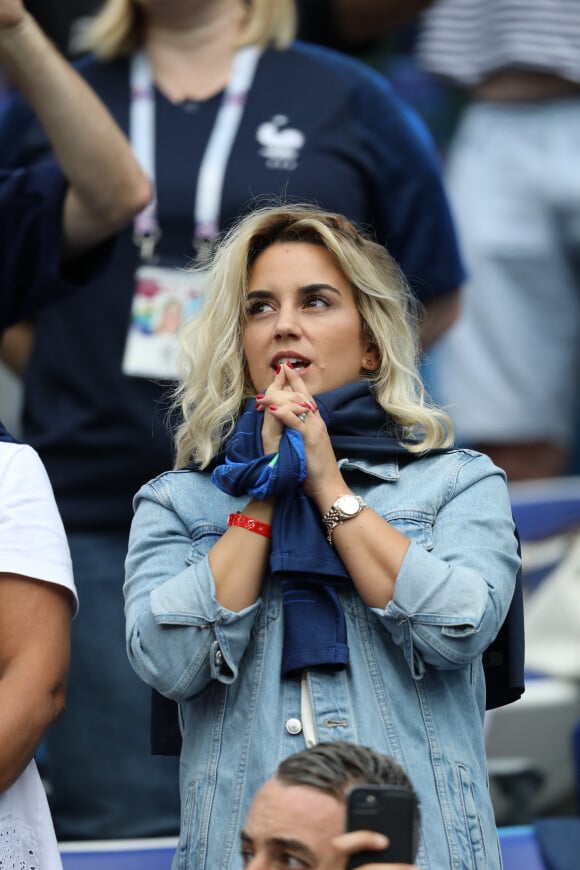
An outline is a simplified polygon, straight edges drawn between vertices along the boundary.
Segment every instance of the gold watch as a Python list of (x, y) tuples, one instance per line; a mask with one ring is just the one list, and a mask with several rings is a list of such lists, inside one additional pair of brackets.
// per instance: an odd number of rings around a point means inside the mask
[(347, 493), (339, 496), (328, 511), (322, 517), (322, 522), (326, 528), (327, 532), (327, 539), (330, 544), (333, 545), (332, 535), (336, 526), (344, 522), (357, 516), (368, 507), (361, 497), (351, 493)]

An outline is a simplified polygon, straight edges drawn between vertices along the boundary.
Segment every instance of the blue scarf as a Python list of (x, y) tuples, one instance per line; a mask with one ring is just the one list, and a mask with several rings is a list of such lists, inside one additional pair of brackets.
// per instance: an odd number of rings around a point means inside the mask
[[(234, 496), (248, 495), (260, 499), (275, 495), (276, 505), (272, 527), (271, 574), (281, 585), (284, 617), (283, 675), (308, 667), (323, 666), (339, 669), (348, 665), (349, 656), (344, 615), (337, 590), (351, 581), (340, 558), (328, 542), (318, 509), (305, 494), (300, 484), (306, 477), (306, 462), (302, 436), (296, 430), (284, 429), (277, 455), (263, 455), (261, 435), (263, 413), (254, 409), (254, 400), (249, 400), (226, 447), (225, 462), (214, 469), (211, 480), (222, 490)], [(373, 397), (368, 381), (360, 381), (331, 390), (315, 397), (335, 449), (360, 458), (385, 460), (389, 454), (403, 455), (408, 459), (414, 458), (399, 442), (394, 424)]]

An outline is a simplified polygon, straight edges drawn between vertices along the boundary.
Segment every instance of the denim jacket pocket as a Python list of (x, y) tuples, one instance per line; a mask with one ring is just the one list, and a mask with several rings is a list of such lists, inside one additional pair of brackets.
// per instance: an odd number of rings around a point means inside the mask
[(425, 512), (412, 510), (404, 511), (399, 510), (393, 512), (381, 513), (382, 518), (388, 522), (391, 526), (429, 552), (434, 548), (433, 531), (433, 518)]
[(206, 556), (214, 545), (220, 539), (224, 532), (224, 529), (213, 523), (204, 522), (196, 524), (191, 530), (191, 547), (186, 557), (186, 564), (192, 564), (199, 561)]

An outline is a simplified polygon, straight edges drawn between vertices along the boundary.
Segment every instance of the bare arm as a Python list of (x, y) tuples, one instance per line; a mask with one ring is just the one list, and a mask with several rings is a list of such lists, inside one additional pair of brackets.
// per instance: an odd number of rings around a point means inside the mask
[(70, 651), (71, 593), (63, 587), (12, 574), (0, 574), (0, 793), (9, 787), (27, 766), (47, 729), (63, 710)]
[[(270, 551), (270, 540), (262, 535), (235, 526), (230, 527), (210, 551), (209, 558), (216, 589), (216, 596), (221, 605), (234, 612), (239, 612), (254, 603), (258, 598), (268, 563)], [(274, 502), (268, 499), (261, 501), (252, 499), (243, 512), (248, 516), (271, 525), (274, 511)]]
[(14, 85), (18, 88), (37, 115), (51, 141), (55, 154), (70, 185), (65, 198), (63, 220), (64, 256), (73, 256), (97, 244), (118, 230), (150, 201), (151, 186), (140, 168), (125, 137), (94, 92), (52, 45), (31, 16), (24, 10), (21, 0), (0, 0), (0, 61)]

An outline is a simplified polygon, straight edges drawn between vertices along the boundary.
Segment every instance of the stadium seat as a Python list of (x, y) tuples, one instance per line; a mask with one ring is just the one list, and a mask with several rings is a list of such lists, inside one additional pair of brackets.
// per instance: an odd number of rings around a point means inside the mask
[(63, 843), (60, 847), (64, 870), (170, 870), (176, 846), (176, 838), (154, 838), (154, 839), (68, 843)]
[(533, 826), (499, 827), (499, 838), (504, 870), (547, 870), (540, 851)]

